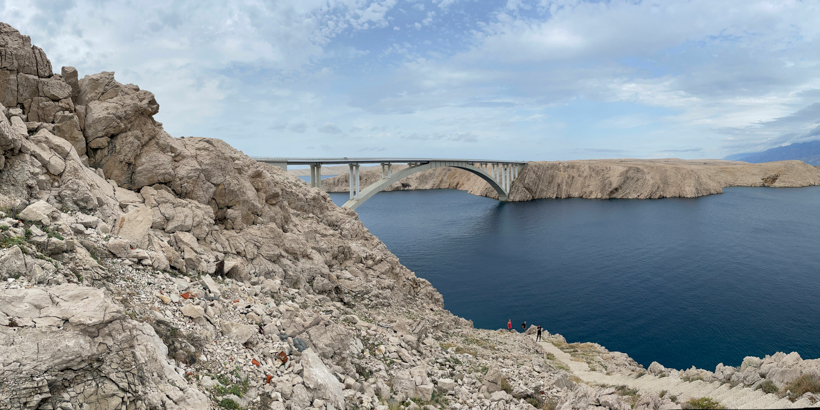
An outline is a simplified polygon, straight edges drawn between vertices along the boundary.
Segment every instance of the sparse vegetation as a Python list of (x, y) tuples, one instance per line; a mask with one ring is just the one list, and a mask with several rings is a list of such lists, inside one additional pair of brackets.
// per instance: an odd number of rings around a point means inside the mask
[(757, 387), (757, 389), (759, 389), (765, 393), (769, 394), (776, 393), (779, 391), (779, 390), (775, 384), (769, 380), (764, 380), (764, 381), (760, 383)]
[(630, 388), (624, 385), (620, 385), (615, 387), (616, 393), (622, 396), (632, 397), (637, 396), (638, 392), (638, 390), (636, 389)]
[(503, 390), (509, 394), (512, 394), (512, 387), (507, 379), (503, 377), (501, 377), (500, 381), (500, 385), (502, 389)]
[(682, 405), (683, 408), (692, 409), (726, 409), (717, 402), (710, 398), (706, 397), (702, 397), (697, 399), (691, 399), (687, 402)]
[(0, 239), (0, 248), (10, 248), (14, 246), (23, 245), (27, 243), (24, 237), (4, 237)]
[(240, 407), (237, 403), (230, 399), (226, 398), (224, 398), (218, 403), (219, 407), (227, 409), (236, 409), (236, 410), (240, 409)]
[(790, 392), (789, 399), (794, 401), (808, 392), (816, 394), (820, 393), (820, 378), (812, 374), (805, 374), (800, 377), (785, 385), (783, 390)]

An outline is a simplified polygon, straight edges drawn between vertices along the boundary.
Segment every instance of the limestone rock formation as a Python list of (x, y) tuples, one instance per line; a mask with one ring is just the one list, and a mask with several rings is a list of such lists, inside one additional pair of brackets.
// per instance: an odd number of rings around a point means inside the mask
[(69, 284), (59, 286), (30, 289), (6, 289), (0, 292), (0, 381), (0, 397), (5, 406), (12, 408), (82, 408), (208, 408), (208, 398), (196, 389), (189, 387), (184, 378), (175, 372), (167, 357), (167, 348), (149, 325), (128, 319), (122, 307), (106, 299), (103, 290)]

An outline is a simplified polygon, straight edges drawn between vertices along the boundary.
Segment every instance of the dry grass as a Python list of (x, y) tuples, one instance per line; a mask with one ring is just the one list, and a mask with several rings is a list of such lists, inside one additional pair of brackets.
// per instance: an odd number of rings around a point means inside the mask
[(792, 400), (796, 400), (808, 392), (816, 394), (820, 393), (820, 379), (815, 375), (805, 374), (786, 385), (785, 385), (783, 390), (790, 392), (789, 398)]
[(698, 399), (691, 399), (687, 402), (682, 405), (682, 408), (693, 409), (726, 409), (717, 402), (710, 398), (706, 397), (702, 397)]

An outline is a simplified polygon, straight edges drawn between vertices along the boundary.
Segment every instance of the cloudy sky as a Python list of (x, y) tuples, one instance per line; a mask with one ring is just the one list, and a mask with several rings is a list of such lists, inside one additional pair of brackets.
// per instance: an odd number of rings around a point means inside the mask
[(115, 70), (117, 79), (154, 92), (162, 108), (156, 117), (173, 136), (219, 137), (252, 156), (408, 156), (542, 160), (630, 157), (712, 158), (820, 138), (820, 1), (693, 0), (689, 1), (409, 0), (141, 1), (0, 0), (0, 17), (43, 47), (55, 67), (72, 65), (83, 75)]

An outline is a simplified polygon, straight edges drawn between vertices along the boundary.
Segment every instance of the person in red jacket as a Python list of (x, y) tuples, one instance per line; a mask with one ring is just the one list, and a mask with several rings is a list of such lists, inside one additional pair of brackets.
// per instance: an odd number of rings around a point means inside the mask
[(512, 331), (512, 327), (511, 320), (512, 319), (508, 320), (508, 331)]

